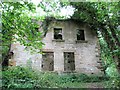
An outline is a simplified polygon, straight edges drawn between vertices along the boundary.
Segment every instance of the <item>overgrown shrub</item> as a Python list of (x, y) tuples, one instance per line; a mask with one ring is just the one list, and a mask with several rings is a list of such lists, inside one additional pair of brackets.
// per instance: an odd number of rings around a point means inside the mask
[(81, 75), (77, 75), (77, 79), (78, 77), (77, 81), (80, 82), (89, 82), (89, 78), (88, 75), (84, 74), (79, 74)]
[(34, 71), (27, 69), (29, 68), (23, 68), (18, 66), (16, 67), (11, 67), (6, 70), (2, 72), (2, 87), (5, 88), (30, 88), (34, 87), (34, 83), (33, 85), (34, 80), (38, 79), (37, 78), (36, 74), (37, 75)]
[(31, 70), (30, 69), (25, 67), (21, 67), (17, 66), (18, 67), (11, 67), (6, 70), (2, 72), (2, 88), (34, 88), (49, 87), (55, 87), (59, 86), (57, 85), (59, 82), (59, 78), (57, 74), (48, 72), (39, 72), (39, 73), (35, 71)]
[(99, 82), (109, 80), (109, 77), (105, 76), (89, 75), (83, 74), (70, 74), (61, 76), (60, 75), (61, 79), (60, 79), (62, 83), (71, 82), (75, 82), (84, 83), (88, 82), (86, 83), (93, 82)]
[(3, 70), (2, 77), (3, 75), (2, 79), (2, 83), (3, 81), (2, 86), (4, 88), (55, 88), (62, 87), (60, 88), (67, 87), (75, 87), (75, 85), (79, 86), (80, 84), (80, 83), (97, 82), (108, 80), (108, 78), (104, 77), (99, 77), (95, 75), (93, 76), (94, 75), (89, 75), (89, 76), (85, 74), (76, 74), (70, 73), (72, 74), (66, 74), (58, 75), (57, 73), (49, 72), (38, 72), (28, 69), (30, 68), (25, 68), (17, 66), (18, 67), (11, 67), (4, 71)]
[(120, 89), (120, 76), (118, 77), (114, 77), (110, 78), (110, 80), (106, 82), (105, 83), (105, 88), (113, 88)]
[(111, 79), (107, 82), (106, 87), (111, 88), (120, 88), (120, 74), (118, 72), (116, 66), (115, 68), (115, 64), (111, 64), (106, 70), (107, 77), (108, 75), (110, 78)]

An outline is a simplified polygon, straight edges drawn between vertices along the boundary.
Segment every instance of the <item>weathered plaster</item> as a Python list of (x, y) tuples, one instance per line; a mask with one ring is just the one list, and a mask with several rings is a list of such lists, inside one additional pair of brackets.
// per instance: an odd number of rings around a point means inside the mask
[[(45, 46), (43, 47), (43, 51), (52, 52), (54, 52), (54, 71), (63, 72), (64, 70), (64, 52), (74, 52), (75, 62), (75, 71), (80, 73), (95, 74), (100, 74), (104, 73), (100, 70), (102, 69), (98, 69), (97, 66), (100, 66), (100, 63), (98, 63), (99, 59), (99, 46), (97, 37), (94, 32), (92, 32), (86, 24), (81, 24), (77, 23), (77, 24), (70, 20), (62, 21), (62, 20), (60, 21), (52, 21), (50, 25), (49, 26), (48, 31), (46, 35), (43, 39), (43, 43), (45, 43)], [(42, 55), (40, 54), (35, 54), (31, 55), (29, 52), (24, 50), (25, 47), (18, 44), (13, 44), (11, 48), (11, 49), (14, 53), (14, 55), (12, 59), (16, 62), (16, 65), (25, 65), (27, 64), (27, 60), (31, 60), (31, 67), (41, 71), (42, 69), (41, 70)], [(54, 28), (62, 28), (63, 34), (63, 41), (59, 42), (59, 41), (54, 40), (54, 34), (53, 32)], [(76, 35), (76, 29), (80, 29), (83, 28), (85, 33), (85, 41), (82, 42), (82, 41), (76, 43), (77, 38)]]

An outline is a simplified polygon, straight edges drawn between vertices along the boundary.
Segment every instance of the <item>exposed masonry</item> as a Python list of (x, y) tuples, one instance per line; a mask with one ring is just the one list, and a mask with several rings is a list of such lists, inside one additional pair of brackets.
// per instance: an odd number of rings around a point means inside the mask
[(71, 20), (55, 20), (51, 22), (48, 28), (48, 31), (46, 35), (42, 40), (45, 45), (43, 48), (43, 52), (44, 54), (42, 55), (38, 53), (36, 54), (32, 54), (28, 51), (25, 51), (25, 46), (23, 46), (18, 43), (12, 44), (11, 51), (13, 51), (14, 55), (11, 57), (10, 61), (10, 65), (16, 65), (29, 66), (34, 69), (41, 71), (48, 71), (67, 72), (74, 72), (90, 74), (97, 74), (102, 75), (103, 73), (103, 69), (101, 64), (100, 55), (100, 49), (97, 37), (95, 33), (94, 33), (92, 29), (91, 31), (87, 24), (79, 23), (76, 22)]

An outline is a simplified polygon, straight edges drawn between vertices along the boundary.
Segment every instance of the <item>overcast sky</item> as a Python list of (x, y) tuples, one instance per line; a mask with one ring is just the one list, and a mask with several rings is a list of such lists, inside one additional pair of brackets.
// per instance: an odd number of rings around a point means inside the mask
[[(58, 15), (63, 16), (67, 18), (71, 18), (69, 17), (72, 16), (74, 12), (75, 9), (71, 6), (64, 7), (60, 7), (60, 4), (57, 4), (58, 8), (60, 8), (60, 11), (55, 10), (55, 12), (53, 9), (51, 13), (50, 11), (49, 13), (54, 14), (55, 17), (56, 13)], [(36, 7), (37, 13), (36, 15), (42, 16), (43, 15), (47, 15), (48, 13), (48, 12), (46, 12), (45, 12), (40, 8)], [(43, 0), (31, 0), (36, 6)], [(45, 7), (50, 9), (50, 7), (48, 6)], [(54, 2), (57, 1), (59, 0), (54, 0)], [(57, 9), (57, 8), (56, 7), (56, 9)]]

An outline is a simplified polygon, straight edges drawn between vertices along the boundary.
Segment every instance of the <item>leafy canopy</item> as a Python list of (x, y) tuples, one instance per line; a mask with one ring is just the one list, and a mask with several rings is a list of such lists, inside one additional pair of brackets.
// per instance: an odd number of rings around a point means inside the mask
[(0, 36), (2, 36), (1, 40), (2, 42), (2, 49), (3, 61), (8, 54), (9, 53), (11, 44), (15, 42), (19, 42), (19, 43), (24, 45), (26, 46), (30, 46), (32, 50), (33, 49), (38, 49), (39, 52), (42, 47), (43, 43), (41, 41), (41, 37), (39, 37), (43, 34), (38, 30), (39, 26), (37, 23), (38, 18), (39, 19), (43, 19), (41, 18), (40, 18), (33, 16), (29, 15), (32, 13), (36, 13), (35, 10), (35, 5), (33, 3), (27, 2), (3, 2), (2, 5), (2, 33), (0, 33)]

